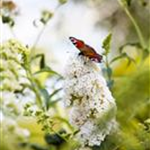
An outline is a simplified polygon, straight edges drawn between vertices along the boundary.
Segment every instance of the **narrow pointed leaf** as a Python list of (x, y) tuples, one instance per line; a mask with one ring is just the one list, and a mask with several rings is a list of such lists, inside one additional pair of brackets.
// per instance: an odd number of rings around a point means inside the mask
[(103, 54), (106, 55), (110, 52), (110, 47), (112, 36), (111, 32), (108, 36), (107, 34), (107, 37), (104, 39), (102, 47), (105, 51)]
[(45, 55), (43, 54), (39, 54), (35, 55), (35, 56), (31, 58), (31, 62), (39, 58), (40, 58), (40, 67), (41, 69), (45, 67), (46, 66), (45, 61)]
[(51, 94), (50, 93), (49, 99), (50, 99), (60, 91), (63, 89), (61, 88), (60, 88), (56, 90)]
[(116, 61), (122, 58), (128, 57), (127, 56), (127, 54), (126, 53), (122, 53), (122, 54), (114, 58), (110, 61), (110, 65), (111, 64)]
[(49, 94), (47, 90), (45, 89), (41, 89), (41, 92), (44, 98), (45, 102), (46, 109), (48, 110), (49, 100)]
[(60, 75), (58, 73), (54, 71), (49, 67), (45, 67), (40, 70), (34, 73), (35, 74), (44, 73), (48, 72), (47, 73), (58, 75)]

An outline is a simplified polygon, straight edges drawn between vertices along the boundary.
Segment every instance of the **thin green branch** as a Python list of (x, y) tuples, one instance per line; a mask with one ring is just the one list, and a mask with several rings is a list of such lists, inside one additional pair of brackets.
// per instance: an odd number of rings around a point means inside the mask
[(123, 4), (125, 3), (121, 0), (118, 0), (119, 3), (123, 8), (129, 18), (134, 26), (140, 41), (142, 47), (144, 50), (146, 45), (145, 42), (144, 37), (139, 26), (134, 18), (131, 14), (126, 5), (127, 4)]
[[(45, 23), (43, 27), (37, 36), (37, 37), (31, 49), (31, 50), (35, 48), (37, 45), (40, 39), (46, 28), (48, 24), (51, 19), (49, 17), (49, 20)], [(58, 4), (55, 9), (55, 11), (62, 5)]]
[(71, 131), (74, 131), (74, 127), (68, 122), (69, 121), (64, 118), (57, 116), (53, 118), (56, 119), (57, 119), (61, 121), (67, 125)]
[(14, 39), (17, 39), (17, 37), (12, 27), (9, 26), (10, 31)]
[[(107, 69), (110, 68), (109, 65), (108, 55), (106, 55), (106, 60), (105, 64)], [(111, 76), (109, 74), (107, 70), (107, 74), (108, 80), (109, 82), (111, 80)]]
[(47, 24), (45, 24), (37, 36), (37, 37), (31, 49), (31, 50), (35, 49), (35, 48), (37, 45), (40, 39), (46, 28)]

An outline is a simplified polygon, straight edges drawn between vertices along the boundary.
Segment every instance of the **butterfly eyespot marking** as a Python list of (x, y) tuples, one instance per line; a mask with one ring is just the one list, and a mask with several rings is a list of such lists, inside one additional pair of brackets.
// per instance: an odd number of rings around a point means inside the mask
[(74, 43), (75, 42), (76, 42), (75, 38), (71, 37), (68, 38)]
[(70, 37), (69, 38), (76, 47), (77, 45), (77, 40), (74, 39), (76, 38)]
[(94, 61), (98, 63), (100, 61), (96, 58), (91, 58), (90, 60)]

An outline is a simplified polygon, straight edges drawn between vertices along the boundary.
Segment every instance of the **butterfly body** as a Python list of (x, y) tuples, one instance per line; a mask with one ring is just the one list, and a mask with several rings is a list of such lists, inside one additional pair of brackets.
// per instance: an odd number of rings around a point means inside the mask
[(77, 39), (73, 37), (69, 37), (69, 38), (73, 44), (74, 44), (76, 48), (80, 50), (80, 54), (78, 55), (82, 55), (87, 57), (93, 61), (97, 62), (101, 62), (102, 58), (102, 56), (97, 53), (93, 48), (86, 44), (81, 40)]

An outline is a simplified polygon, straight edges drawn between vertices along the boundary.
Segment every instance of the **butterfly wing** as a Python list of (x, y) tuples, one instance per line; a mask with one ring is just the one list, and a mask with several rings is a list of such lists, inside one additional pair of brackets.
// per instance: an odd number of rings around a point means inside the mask
[(83, 54), (92, 60), (97, 62), (101, 62), (102, 58), (102, 55), (99, 55), (93, 48), (88, 45), (85, 45), (85, 52)]
[(85, 43), (84, 50), (85, 48), (85, 53), (90, 56), (94, 55), (95, 53), (96, 55), (96, 51), (90, 46), (86, 44)]
[(86, 44), (82, 41), (73, 37), (69, 37), (69, 38), (71, 41), (76, 47), (77, 48), (79, 49), (81, 53), (79, 53), (89, 58), (94, 61), (99, 62), (101, 62), (102, 58), (102, 56), (97, 53), (92, 47)]
[(83, 41), (73, 37), (69, 37), (69, 38), (74, 45), (80, 50), (80, 48), (84, 47), (84, 45), (85, 45)]
[(69, 38), (74, 45), (76, 46), (78, 40), (77, 39), (73, 37), (69, 37)]

